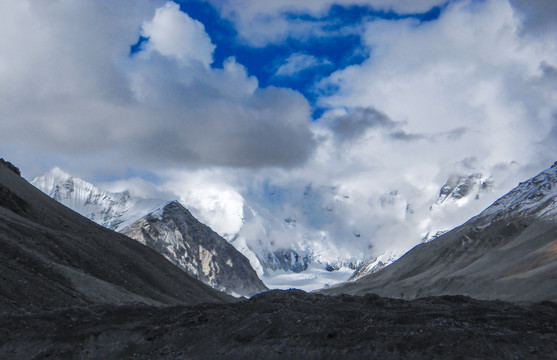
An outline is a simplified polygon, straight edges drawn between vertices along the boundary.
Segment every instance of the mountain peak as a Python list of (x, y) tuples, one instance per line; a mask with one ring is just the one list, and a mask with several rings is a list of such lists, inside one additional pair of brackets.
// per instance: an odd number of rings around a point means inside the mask
[(58, 167), (53, 167), (41, 176), (37, 177), (33, 180), (33, 183), (40, 181), (47, 182), (57, 182), (66, 181), (74, 178), (73, 177), (73, 176), (67, 172)]
[(0, 166), (3, 166), (7, 168), (19, 176), (21, 176), (21, 172), (20, 172), (19, 168), (18, 168), (10, 162), (5, 160), (4, 158), (0, 158)]
[(45, 174), (34, 179), (31, 183), (36, 187), (51, 197), (75, 211), (105, 227), (115, 230), (122, 229), (145, 214), (152, 212), (166, 205), (166, 201), (159, 199), (147, 199), (133, 196), (127, 191), (115, 193), (100, 189), (88, 182), (73, 176), (58, 167), (54, 167)]
[(170, 261), (187, 273), (216, 289), (235, 296), (251, 296), (267, 289), (251, 266), (249, 260), (224, 239), (208, 227), (200, 222), (182, 205), (177, 201), (170, 201), (160, 208), (153, 212), (144, 216), (120, 231), (126, 235), (162, 254)]
[(479, 215), (484, 216), (490, 215), (498, 217), (505, 217), (517, 215), (543, 217), (549, 216), (557, 214), (557, 161), (551, 167), (532, 178), (520, 184), (508, 193), (499, 199), (492, 205)]
[(71, 178), (72, 177), (71, 175), (60, 168), (56, 166), (55, 166), (45, 173), (44, 176), (59, 177)]
[(483, 174), (479, 172), (475, 172), (467, 175), (455, 174), (451, 174), (441, 188), (439, 194), (438, 198), (431, 208), (432, 210), (446, 203), (456, 203), (469, 200), (468, 198), (478, 199), (484, 192), (489, 190), (492, 186), (492, 180), (483, 176)]

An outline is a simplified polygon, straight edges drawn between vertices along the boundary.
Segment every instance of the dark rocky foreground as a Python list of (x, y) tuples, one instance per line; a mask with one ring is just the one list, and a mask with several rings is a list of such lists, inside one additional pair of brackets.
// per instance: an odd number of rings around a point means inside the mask
[(353, 359), (372, 358), (395, 359), (557, 359), (557, 304), (550, 302), (520, 305), (497, 301), (480, 301), (461, 296), (432, 297), (409, 301), (382, 298), (375, 295), (357, 296), (327, 296), (291, 290), (287, 291), (272, 291), (258, 295), (249, 300), (230, 304), (210, 304), (191, 306), (153, 307), (144, 305), (130, 306), (106, 306), (100, 305), (34, 314), (0, 316), (0, 358), (19, 359), (225, 359)]

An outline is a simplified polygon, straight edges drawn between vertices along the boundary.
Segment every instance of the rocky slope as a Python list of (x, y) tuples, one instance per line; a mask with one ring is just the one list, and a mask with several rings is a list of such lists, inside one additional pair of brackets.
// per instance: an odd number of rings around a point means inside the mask
[(237, 296), (251, 296), (260, 292), (268, 290), (251, 266), (248, 259), (225, 240), (209, 228), (194, 218), (188, 210), (175, 201), (169, 203), (158, 211), (148, 214), (122, 230), (121, 233), (132, 238), (164, 255), (168, 259), (190, 275), (219, 290)]
[(33, 180), (32, 184), (59, 202), (103, 226), (121, 232), (159, 252), (190, 275), (219, 290), (237, 296), (249, 296), (268, 289), (259, 279), (246, 258), (212, 230), (195, 219), (188, 210), (175, 202), (131, 196), (128, 192), (115, 193), (103, 190), (81, 179), (74, 177), (58, 168), (54, 168), (42, 176)]
[(98, 307), (52, 312), (39, 315), (0, 316), (0, 358), (19, 359), (43, 358), (66, 359), (365, 359), (555, 359), (557, 355), (557, 304), (548, 302), (530, 305), (520, 305), (496, 301), (480, 301), (461, 296), (422, 299), (409, 301), (381, 298), (375, 295), (361, 297), (343, 296), (324, 296), (291, 290), (266, 292), (245, 301), (224, 305), (217, 304), (186, 307), (155, 308), (142, 306)]
[(172, 264), (161, 255), (129, 238), (100, 226), (55, 201), (31, 185), (9, 168), (0, 163), (0, 265), (1, 282), (0, 291), (0, 312), (36, 312), (71, 306), (84, 306), (94, 304), (113, 304), (140, 303), (153, 305), (174, 304), (196, 304), (204, 302), (225, 302), (233, 299), (189, 276)]
[(354, 281), (363, 277), (374, 273), (388, 266), (398, 259), (401, 256), (395, 252), (390, 251), (384, 254), (371, 260), (364, 262), (361, 266), (357, 268), (348, 280), (349, 281)]
[(427, 243), (418, 245), (394, 263), (384, 269), (353, 282), (322, 290), (327, 294), (358, 294), (375, 293), (385, 296), (409, 298), (447, 294), (462, 294), (484, 299), (503, 299), (517, 301), (557, 300), (557, 162), (552, 167), (518, 186), (471, 220)]

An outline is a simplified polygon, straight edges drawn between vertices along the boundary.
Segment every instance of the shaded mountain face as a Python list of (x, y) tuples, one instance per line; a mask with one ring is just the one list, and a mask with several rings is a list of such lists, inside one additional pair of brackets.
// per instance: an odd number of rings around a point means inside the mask
[(557, 162), (552, 167), (518, 186), (471, 220), (425, 244), (418, 245), (390, 266), (351, 283), (346, 283), (333, 288), (322, 290), (325, 294), (358, 294), (375, 293), (385, 296), (411, 298), (433, 295), (462, 294), (484, 299), (499, 299), (517, 301), (557, 300)]
[(206, 302), (227, 302), (233, 299), (211, 288), (186, 274), (156, 252), (123, 235), (114, 232), (98, 225), (55, 201), (31, 185), (6, 166), (0, 165), (0, 262), (2, 281), (0, 289), (0, 312), (35, 312), (76, 305), (141, 303), (152, 305), (175, 304), (196, 304)]
[(268, 290), (251, 266), (248, 259), (216, 233), (193, 217), (189, 211), (174, 200), (159, 210), (143, 217), (121, 231), (124, 234), (157, 251), (190, 275), (219, 290), (237, 296), (250, 296)]

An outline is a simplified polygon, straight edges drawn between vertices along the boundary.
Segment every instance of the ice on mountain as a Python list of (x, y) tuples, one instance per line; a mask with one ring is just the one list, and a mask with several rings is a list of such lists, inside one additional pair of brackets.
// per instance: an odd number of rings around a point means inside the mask
[(75, 211), (96, 222), (101, 225), (116, 231), (120, 230), (146, 214), (161, 208), (169, 202), (159, 199), (149, 199), (138, 197), (134, 197), (128, 192), (115, 193), (102, 190), (83, 180), (76, 178), (56, 167), (45, 174), (32, 180), (32, 184), (51, 197)]

